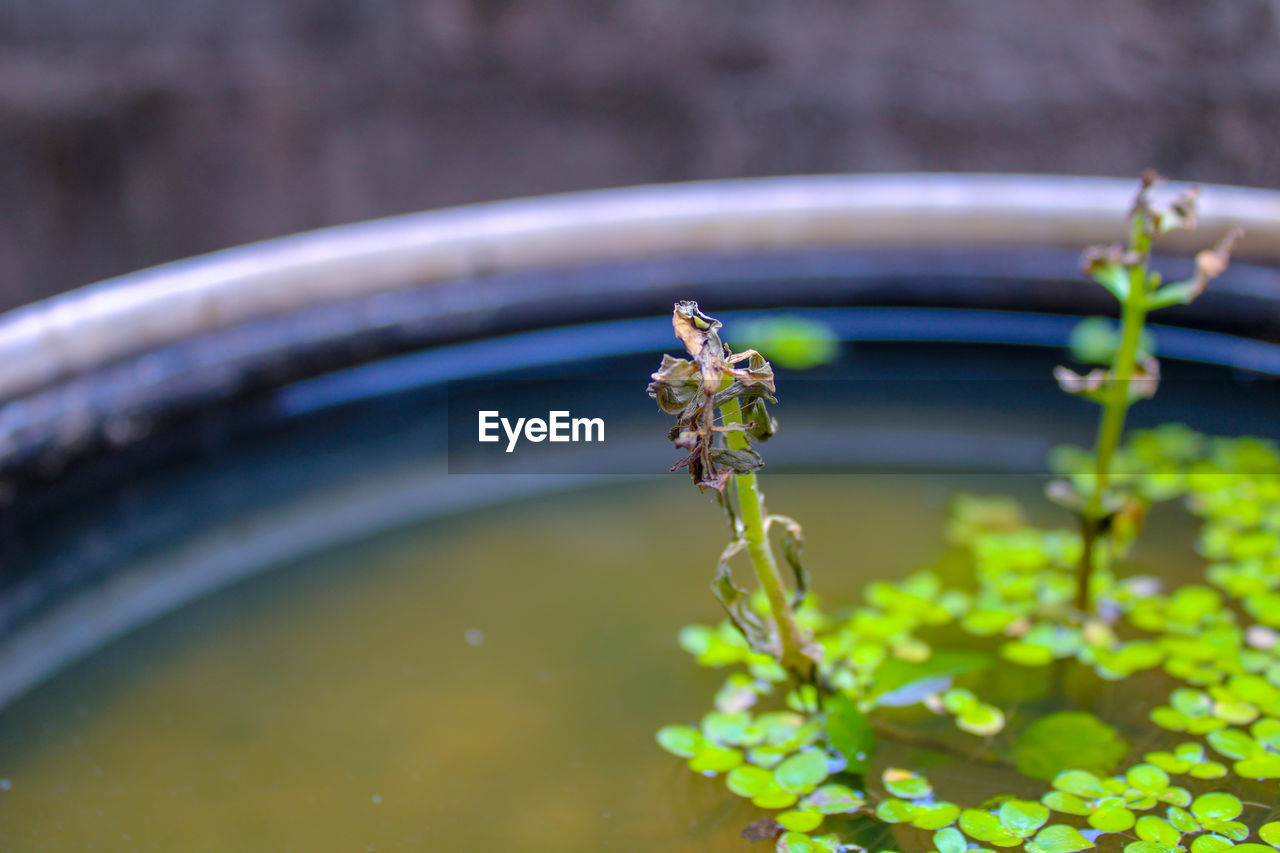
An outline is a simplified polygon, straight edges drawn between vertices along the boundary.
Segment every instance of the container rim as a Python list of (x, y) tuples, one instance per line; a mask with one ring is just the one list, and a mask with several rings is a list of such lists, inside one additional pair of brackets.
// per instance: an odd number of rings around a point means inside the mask
[[(513, 272), (686, 254), (800, 249), (819, 246), (868, 249), (947, 246), (1077, 248), (1114, 239), (1121, 212), (1129, 207), (1136, 183), (1132, 179), (1035, 175), (935, 174), (818, 175), (708, 181), (597, 190), (454, 207), (326, 228), (223, 250), (108, 279), (0, 315), (0, 402), (113, 362), (192, 337), (326, 303)], [(1207, 184), (1201, 208), (1201, 228), (1211, 236), (1234, 224), (1247, 229), (1238, 255), (1262, 263), (1280, 263), (1280, 191)], [(1164, 246), (1174, 253), (1205, 245), (1205, 234), (1173, 233)], [(1174, 194), (1189, 185), (1170, 182), (1162, 190)]]

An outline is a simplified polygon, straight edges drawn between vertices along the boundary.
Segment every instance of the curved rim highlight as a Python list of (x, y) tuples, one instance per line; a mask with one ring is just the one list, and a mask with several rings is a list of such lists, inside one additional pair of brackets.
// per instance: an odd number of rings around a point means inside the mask
[[(1077, 247), (1114, 239), (1134, 191), (1133, 179), (1013, 175), (906, 174), (784, 177), (634, 187), (471, 205), (329, 228), (234, 248), (109, 279), (0, 316), (0, 400), (9, 399), (83, 371), (186, 338), (323, 303), (427, 285), (439, 285), (501, 273), (670, 255), (831, 246), (870, 248), (917, 246)], [(1202, 231), (1212, 235), (1234, 223), (1247, 229), (1239, 256), (1263, 262), (1280, 262), (1280, 192), (1224, 186), (1207, 186), (1202, 207)], [(1206, 236), (1174, 233), (1165, 244), (1173, 252), (1202, 245)], [(1171, 194), (1185, 185), (1169, 184)]]

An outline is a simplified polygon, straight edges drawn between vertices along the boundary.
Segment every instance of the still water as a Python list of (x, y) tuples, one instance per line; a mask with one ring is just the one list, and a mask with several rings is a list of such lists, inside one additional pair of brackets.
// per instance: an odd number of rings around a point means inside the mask
[[(0, 849), (7, 851), (558, 851), (661, 851), (665, 853), (760, 850), (737, 835), (758, 813), (656, 748), (652, 732), (665, 723), (693, 721), (705, 710), (720, 678), (695, 667), (674, 641), (685, 623), (719, 619), (707, 586), (726, 532), (719, 510), (675, 475), (553, 496), (421, 525), (289, 565), (204, 599), (122, 639), (44, 684), (0, 715)], [(791, 476), (768, 478), (769, 506), (804, 522), (814, 585), (827, 602), (850, 601), (867, 578), (899, 576), (944, 556), (943, 519), (947, 497), (958, 489), (1035, 495), (1041, 483), (1029, 477)]]

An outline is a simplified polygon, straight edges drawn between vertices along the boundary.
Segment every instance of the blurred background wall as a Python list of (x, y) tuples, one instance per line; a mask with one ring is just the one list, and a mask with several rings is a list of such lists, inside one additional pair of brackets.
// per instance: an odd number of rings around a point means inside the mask
[(310, 228), (433, 207), (523, 195), (649, 182), (813, 172), (950, 170), (1135, 175), (1148, 164), (1178, 178), (1280, 187), (1280, 0), (458, 0), (0, 0), (0, 309), (162, 261)]

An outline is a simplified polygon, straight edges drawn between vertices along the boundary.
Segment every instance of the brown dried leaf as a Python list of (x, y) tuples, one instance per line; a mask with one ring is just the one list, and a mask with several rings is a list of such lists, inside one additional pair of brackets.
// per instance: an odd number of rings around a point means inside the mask
[(771, 818), (765, 817), (750, 824), (741, 831), (741, 836), (749, 842), (769, 841), (775, 839), (782, 831), (781, 825)]
[[(702, 313), (696, 302), (684, 301), (674, 305), (672, 323), (675, 334), (693, 360), (665, 355), (647, 390), (663, 411), (677, 416), (677, 425), (669, 434), (676, 446), (690, 453), (671, 469), (688, 468), (694, 482), (701, 488), (712, 488), (722, 494), (732, 473), (745, 473), (760, 469), (764, 462), (754, 450), (728, 449), (716, 435), (732, 430), (744, 430), (757, 439), (767, 438), (777, 426), (760, 401), (771, 398), (775, 387), (772, 367), (755, 350), (733, 355), (718, 337), (720, 322)], [(717, 408), (734, 399), (742, 400), (746, 427), (716, 427), (715, 422)]]

